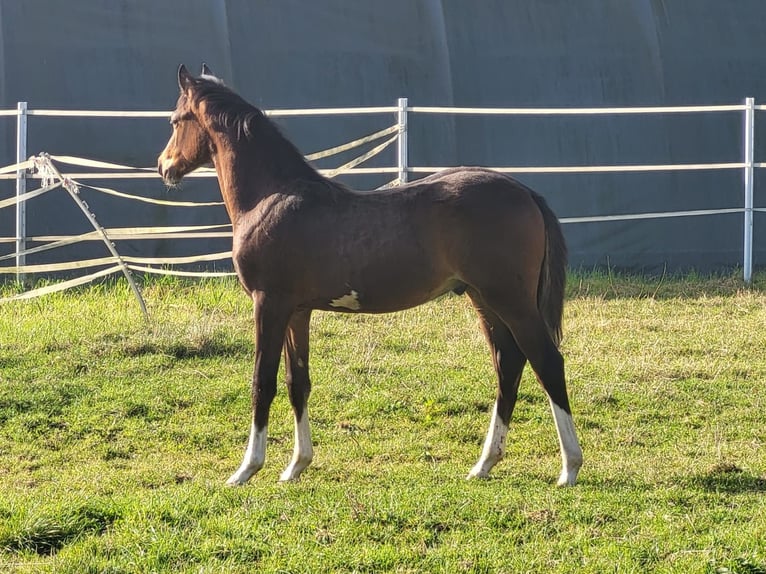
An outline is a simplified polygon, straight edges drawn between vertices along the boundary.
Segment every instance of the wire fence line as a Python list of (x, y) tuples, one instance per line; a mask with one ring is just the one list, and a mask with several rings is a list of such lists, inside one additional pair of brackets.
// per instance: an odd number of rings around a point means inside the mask
[[(93, 159), (43, 154), (27, 159), (26, 124), (28, 116), (119, 118), (168, 118), (170, 111), (116, 111), (28, 109), (26, 103), (20, 102), (16, 110), (0, 110), (0, 117), (15, 117), (17, 126), (17, 163), (0, 168), (0, 179), (16, 180), (16, 195), (0, 199), (0, 209), (16, 207), (16, 232), (14, 237), (0, 237), (0, 244), (15, 243), (15, 251), (0, 256), (0, 277), (14, 275), (22, 284), (27, 276), (100, 268), (89, 274), (0, 300), (26, 299), (80, 285), (114, 273), (123, 272), (131, 283), (130, 272), (199, 277), (234, 275), (227, 272), (182, 271), (178, 266), (230, 260), (230, 251), (182, 257), (122, 257), (114, 247), (114, 242), (127, 239), (191, 239), (231, 237), (231, 225), (102, 228), (85, 204), (83, 209), (95, 230), (72, 236), (28, 236), (26, 232), (26, 202), (59, 188), (65, 189), (76, 202), (80, 187), (121, 199), (178, 207), (198, 208), (222, 205), (221, 201), (187, 202), (155, 199), (127, 193), (111, 187), (88, 185), (87, 180), (158, 179), (155, 168), (129, 166)], [(766, 208), (755, 208), (753, 201), (753, 170), (766, 164), (754, 161), (754, 112), (766, 110), (766, 105), (755, 105), (753, 98), (746, 98), (743, 104), (708, 106), (678, 106), (615, 108), (465, 108), (409, 106), (407, 98), (400, 98), (396, 106), (270, 110), (264, 113), (272, 117), (345, 116), (364, 114), (396, 115), (396, 124), (353, 140), (306, 156), (310, 162), (362, 148), (370, 148), (336, 168), (318, 170), (329, 177), (344, 175), (396, 175), (385, 187), (406, 182), (409, 176), (436, 172), (450, 166), (409, 166), (408, 161), (408, 114), (540, 116), (680, 114), (738, 112), (743, 116), (743, 161), (689, 164), (554, 166), (493, 166), (495, 170), (506, 173), (614, 173), (716, 170), (739, 170), (744, 174), (743, 205), (721, 209), (689, 210), (561, 218), (563, 224), (624, 221), (739, 213), (744, 217), (743, 260), (744, 281), (750, 282), (752, 275), (752, 233), (754, 212), (766, 212)], [(110, 254), (104, 257), (50, 264), (27, 265), (26, 257), (81, 242), (104, 241)], [(381, 167), (361, 167), (366, 162), (377, 155), (397, 143), (396, 165)], [(192, 173), (191, 177), (215, 178), (215, 170), (203, 168)], [(27, 183), (39, 179), (41, 186), (27, 192)], [(15, 258), (15, 265), (2, 266), (2, 262)], [(144, 305), (136, 288), (137, 299)]]

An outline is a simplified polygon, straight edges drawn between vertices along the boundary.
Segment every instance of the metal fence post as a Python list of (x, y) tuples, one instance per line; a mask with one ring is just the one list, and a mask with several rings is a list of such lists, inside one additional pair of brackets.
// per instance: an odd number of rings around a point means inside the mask
[[(24, 252), (26, 248), (26, 202), (19, 200), (26, 191), (26, 169), (17, 170), (16, 179), (16, 196), (17, 200), (16, 207), (16, 266), (21, 267), (25, 265), (26, 259)], [(16, 163), (27, 161), (27, 102), (17, 102)], [(25, 283), (25, 273), (17, 271), (16, 276), (17, 282)]]
[(407, 139), (408, 123), (407, 111), (408, 105), (408, 98), (398, 98), (398, 109), (397, 116), (398, 122), (397, 159), (399, 184), (405, 184), (408, 180), (408, 143)]
[(744, 132), (744, 231), (743, 264), (743, 276), (745, 283), (749, 284), (752, 280), (753, 246), (753, 199), (754, 127), (754, 98), (749, 97), (745, 99)]

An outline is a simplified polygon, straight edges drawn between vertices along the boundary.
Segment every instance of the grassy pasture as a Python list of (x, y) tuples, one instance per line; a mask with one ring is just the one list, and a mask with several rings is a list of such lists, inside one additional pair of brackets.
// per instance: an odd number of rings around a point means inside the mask
[(226, 488), (222, 483), (239, 464), (247, 438), (252, 349), (251, 304), (232, 281), (151, 281), (143, 288), (153, 321), (147, 328), (125, 283), (117, 282), (0, 307), (0, 571), (73, 573), (222, 572), (649, 572), (766, 574), (766, 277), (757, 275), (754, 287), (743, 290), (739, 278), (684, 277), (664, 280), (589, 274), (570, 276), (563, 351), (567, 362), (570, 395), (586, 461), (576, 488), (555, 489), (560, 464), (553, 422), (543, 393), (527, 369), (509, 436), (507, 456), (488, 481), (463, 480), (478, 457), (488, 423), (495, 385), (488, 352), (467, 299), (453, 296), (403, 313), (382, 316), (315, 314), (312, 320), (312, 368), (314, 387), (310, 407), (316, 461), (296, 484), (276, 483), (292, 451), (292, 417), (283, 387), (273, 407), (266, 467), (245, 488)]

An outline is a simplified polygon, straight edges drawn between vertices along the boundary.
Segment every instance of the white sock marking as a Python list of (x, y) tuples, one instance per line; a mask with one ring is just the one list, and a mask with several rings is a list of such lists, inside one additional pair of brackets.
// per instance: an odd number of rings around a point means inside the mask
[(499, 417), (497, 411), (497, 403), (496, 401), (492, 411), (492, 417), (481, 455), (478, 461), (471, 470), (467, 478), (486, 478), (491, 470), (500, 459), (504, 456), (505, 450), (505, 444), (508, 431), (508, 427)]
[(288, 481), (298, 479), (303, 470), (308, 467), (313, 458), (313, 448), (311, 440), (310, 429), (307, 409), (304, 408), (303, 416), (299, 419), (295, 417), (295, 425), (294, 436), (295, 438), (293, 455), (290, 463), (280, 476), (280, 481)]
[(576, 483), (577, 476), (583, 461), (583, 457), (571, 415), (558, 406), (552, 401), (550, 401), (552, 411), (558, 434), (561, 452), (562, 464), (562, 471), (558, 482), (558, 486), (572, 486)]
[(239, 468), (227, 481), (227, 485), (240, 485), (246, 482), (257, 472), (262, 468), (265, 460), (265, 454), (267, 438), (267, 426), (262, 429), (257, 429), (254, 420), (251, 424), (250, 436), (243, 460)]

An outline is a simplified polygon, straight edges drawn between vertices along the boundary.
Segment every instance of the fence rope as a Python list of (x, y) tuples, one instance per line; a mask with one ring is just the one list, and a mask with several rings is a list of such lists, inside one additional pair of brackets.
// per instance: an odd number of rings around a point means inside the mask
[(321, 151), (304, 156), (307, 161), (313, 161), (336, 155), (376, 140), (398, 131), (398, 125), (394, 125), (354, 141)]
[(118, 263), (137, 299), (142, 312), (147, 323), (149, 322), (149, 317), (145, 302), (138, 287), (134, 281), (130, 270), (122, 260), (114, 245), (109, 238), (104, 229), (100, 225), (86, 203), (80, 198), (78, 185), (72, 180), (64, 177), (55, 166), (47, 154), (41, 154), (32, 160), (35, 168), (41, 176), (43, 187), (57, 180), (75, 202), (95, 229), (100, 233), (107, 248)]
[(177, 270), (173, 270), (164, 268), (150, 267), (134, 265), (129, 265), (132, 270), (146, 273), (164, 275), (184, 277), (197, 277), (201, 278), (208, 277), (227, 277), (236, 276), (236, 272), (213, 272), (209, 271), (201, 272), (197, 272)]
[[(119, 264), (120, 260), (113, 256), (49, 264), (38, 264), (18, 266), (0, 267), (0, 274), (57, 272), (101, 266), (108, 264)], [(127, 263), (129, 267), (134, 263), (154, 265), (172, 265), (216, 261), (231, 258), (232, 254), (231, 250), (223, 252), (191, 256), (171, 257), (143, 257), (121, 256), (121, 261)]]
[(62, 291), (91, 282), (99, 278), (123, 271), (123, 267), (119, 264), (114, 266), (94, 273), (89, 275), (61, 282), (8, 297), (0, 298), (0, 303), (34, 298)]
[(80, 186), (109, 195), (133, 200), (150, 204), (163, 205), (175, 207), (197, 207), (220, 206), (224, 205), (223, 201), (215, 202), (194, 202), (165, 200), (157, 199), (130, 194), (122, 192), (109, 188), (89, 185), (80, 183)]
[(14, 164), (0, 168), (0, 174), (6, 174), (11, 173), (15, 174), (16, 172), (28, 169), (33, 167), (32, 160), (26, 160), (26, 161)]
[(657, 219), (696, 216), (743, 213), (745, 208), (725, 208), (723, 209), (697, 210), (693, 210), (670, 212), (657, 212), (600, 216), (568, 217), (558, 219), (562, 224), (577, 223), (604, 222), (625, 221), (634, 220)]
[(5, 200), (0, 201), (0, 209), (21, 203), (38, 196), (58, 188), (60, 187), (60, 183), (52, 183), (52, 184), (41, 187), (35, 190), (29, 191), (19, 196), (14, 196)]
[(420, 113), (466, 115), (509, 115), (518, 116), (537, 115), (541, 116), (582, 115), (625, 115), (648, 114), (678, 114), (708, 112), (742, 112), (747, 107), (743, 104), (734, 104), (732, 105), (686, 106), (653, 106), (639, 107), (557, 108), (493, 108), (489, 107), (475, 108), (432, 106), (408, 106), (407, 112)]
[(377, 146), (373, 148), (366, 153), (342, 165), (326, 174), (326, 177), (331, 179), (338, 176), (364, 162), (379, 153), (398, 139), (398, 135), (395, 135)]
[(139, 171), (156, 172), (156, 167), (140, 167), (130, 166), (102, 161), (63, 155), (50, 155), (51, 159), (59, 163), (70, 165), (74, 165), (82, 167), (88, 167), (100, 169)]
[[(525, 173), (621, 173), (644, 172), (677, 171), (729, 170), (745, 168), (745, 164), (740, 162), (727, 162), (725, 163), (686, 164), (667, 164), (637, 165), (625, 164), (593, 166), (538, 166), (496, 167), (487, 168), (502, 173), (518, 174)], [(422, 174), (434, 173), (450, 168), (446, 166), (430, 166), (426, 167), (413, 167), (408, 169), (409, 173)]]

